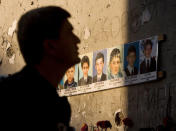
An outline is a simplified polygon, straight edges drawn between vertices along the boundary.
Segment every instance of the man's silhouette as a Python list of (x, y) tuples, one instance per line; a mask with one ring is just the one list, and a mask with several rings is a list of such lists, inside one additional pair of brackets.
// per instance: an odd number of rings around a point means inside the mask
[(44, 130), (53, 131), (62, 131), (66, 128), (70, 131), (69, 123), (71, 114), (70, 105), (65, 97), (59, 97), (56, 91), (59, 82), (63, 77), (67, 69), (76, 64), (80, 62), (78, 55), (78, 49), (77, 45), (80, 41), (78, 37), (72, 33), (74, 27), (69, 23), (68, 19), (71, 15), (66, 11), (58, 7), (53, 6), (49, 6), (31, 10), (23, 15), (20, 19), (18, 23), (18, 27), (17, 36), (21, 52), (22, 52), (26, 65), (20, 72), (16, 73), (9, 77), (4, 80), (0, 84), (0, 97), (1, 113), (0, 117), (1, 121), (0, 128), (7, 130), (13, 130), (24, 131), (28, 130), (32, 131), (36, 130), (40, 131)]

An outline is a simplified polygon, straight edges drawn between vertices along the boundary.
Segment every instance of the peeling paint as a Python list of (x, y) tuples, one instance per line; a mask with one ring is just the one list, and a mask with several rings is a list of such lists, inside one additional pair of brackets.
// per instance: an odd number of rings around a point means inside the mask
[(6, 48), (6, 52), (11, 46), (11, 45), (8, 41)]
[(143, 26), (145, 22), (146, 23), (150, 21), (151, 17), (151, 15), (148, 9), (149, 8), (145, 8), (145, 9), (142, 14), (141, 21), (141, 22)]
[(9, 58), (9, 63), (12, 64), (16, 63), (15, 62), (15, 55), (14, 53), (10, 59)]
[(90, 36), (91, 35), (90, 30), (86, 27), (84, 30), (84, 39), (87, 40)]
[(84, 117), (86, 117), (86, 112), (84, 110), (82, 113), (83, 118)]
[(16, 28), (17, 24), (17, 20), (14, 20), (11, 27), (9, 28), (8, 33), (9, 36), (12, 36)]

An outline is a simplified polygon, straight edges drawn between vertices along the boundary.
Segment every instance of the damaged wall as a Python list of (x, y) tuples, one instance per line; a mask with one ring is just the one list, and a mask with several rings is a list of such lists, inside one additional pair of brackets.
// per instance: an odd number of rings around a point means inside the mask
[(176, 30), (176, 18), (175, 20), (176, 12), (176, 2), (173, 0), (108, 0), (98, 0), (94, 1), (88, 0), (62, 0), (58, 1), (54, 0), (0, 0), (0, 17), (1, 15), (0, 24), (0, 75), (6, 75), (11, 74), (21, 69), (25, 65), (18, 46), (16, 36), (16, 23), (21, 15), (22, 14), (30, 9), (47, 5), (58, 5), (68, 10), (72, 15), (71, 21), (75, 28), (75, 33), (81, 38), (80, 51), (81, 54), (101, 49), (112, 47), (116, 45), (149, 37), (155, 35), (163, 33), (167, 35), (167, 41), (159, 45), (160, 47), (159, 51), (160, 69), (166, 71), (167, 75), (165, 79), (158, 81), (132, 86), (119, 88), (103, 91), (80, 95), (76, 96), (68, 97), (72, 108), (72, 112), (71, 125), (77, 128), (75, 129), (79, 131), (83, 123), (86, 123), (90, 126), (95, 125), (97, 121), (104, 120), (108, 120), (111, 122), (113, 131), (123, 131), (123, 125), (116, 127), (114, 121), (114, 113), (120, 109), (124, 116), (132, 119), (134, 123), (134, 127), (128, 130), (135, 131), (142, 127), (155, 127), (163, 122), (166, 113), (166, 109), (169, 87), (171, 90), (171, 95), (173, 96), (171, 110), (172, 117), (176, 117), (176, 100), (174, 95), (176, 92), (176, 55), (175, 51), (176, 47), (176, 36), (175, 38)]

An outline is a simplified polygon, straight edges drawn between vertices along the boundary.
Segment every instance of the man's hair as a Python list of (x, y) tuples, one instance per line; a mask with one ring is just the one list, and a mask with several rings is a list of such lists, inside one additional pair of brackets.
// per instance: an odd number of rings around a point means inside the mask
[(95, 62), (99, 59), (102, 58), (103, 60), (103, 64), (104, 62), (104, 57), (103, 53), (100, 52), (96, 55)]
[(111, 53), (110, 56), (110, 63), (114, 57), (116, 57), (120, 58), (120, 62), (121, 61), (120, 52), (120, 50), (116, 48), (114, 48)]
[(25, 60), (27, 64), (38, 64), (42, 58), (43, 56), (43, 44), (44, 40), (49, 39), (58, 39), (61, 27), (63, 23), (70, 15), (68, 12), (61, 8), (56, 6), (48, 6), (46, 7), (45, 7), (34, 9), (22, 15), (18, 23), (18, 27), (17, 36), (21, 52), (23, 54), (24, 60)]
[(128, 55), (133, 52), (133, 54), (134, 52), (136, 56), (136, 50), (135, 46), (131, 45), (128, 49), (127, 55)]
[(153, 44), (151, 40), (149, 39), (148, 38), (144, 44), (144, 50), (145, 50), (147, 45), (150, 45), (151, 46), (151, 50), (153, 45)]
[(86, 63), (87, 63), (89, 67), (89, 60), (88, 56), (83, 56), (83, 58), (81, 60), (81, 67), (83, 67), (83, 64)]

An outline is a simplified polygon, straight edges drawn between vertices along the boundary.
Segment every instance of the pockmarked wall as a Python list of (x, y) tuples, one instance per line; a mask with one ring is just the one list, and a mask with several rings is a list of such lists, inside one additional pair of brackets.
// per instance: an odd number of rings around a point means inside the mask
[(39, 0), (0, 0), (0, 75), (8, 75), (20, 70), (25, 64), (18, 47), (16, 36), (16, 24), (20, 16), (25, 12), (33, 8), (49, 5), (57, 5), (62, 7), (69, 11), (73, 16), (70, 20), (74, 27), (74, 32), (81, 38), (81, 43), (79, 46), (79, 50), (80, 54), (91, 52), (101, 49), (114, 47), (114, 46), (142, 39), (159, 34), (166, 34), (167, 38), (166, 41), (159, 45), (159, 70), (163, 70), (166, 71), (166, 78), (161, 80), (138, 85), (122, 87), (108, 90), (91, 93), (68, 97), (72, 110), (71, 125), (75, 127), (79, 131), (83, 123), (87, 123), (90, 127), (95, 126), (97, 121), (108, 120), (112, 123), (112, 131), (124, 131), (124, 125), (116, 126), (114, 119), (114, 115), (118, 111), (122, 113), (124, 118), (127, 117), (131, 119), (134, 123), (133, 128), (129, 128), (130, 131), (136, 131), (144, 127), (155, 127), (158, 125), (163, 123), (163, 119), (166, 115), (166, 110), (168, 101), (169, 89), (172, 97), (170, 106), (171, 108), (170, 113), (173, 118), (176, 119), (176, 98), (175, 100), (176, 86), (176, 38), (175, 36), (176, 32), (176, 1), (172, 0), (95, 0)]

